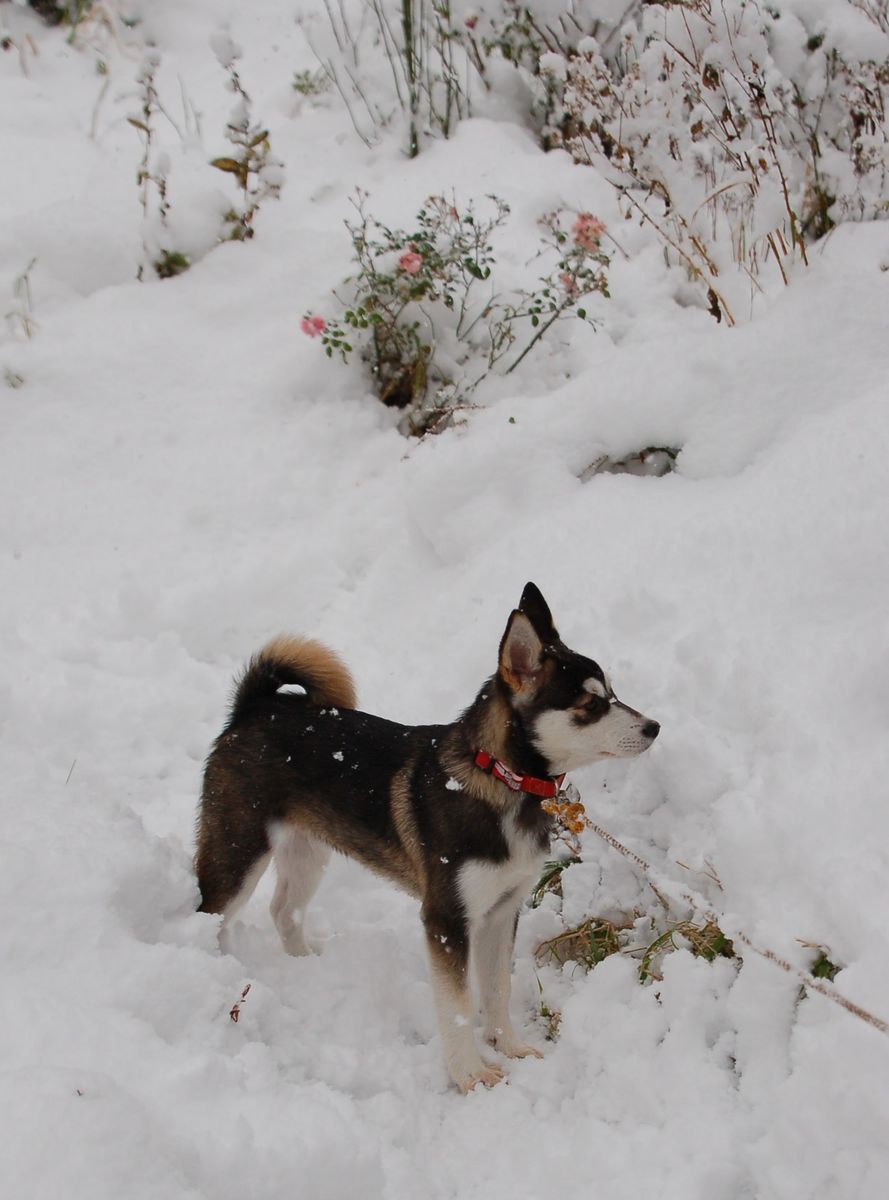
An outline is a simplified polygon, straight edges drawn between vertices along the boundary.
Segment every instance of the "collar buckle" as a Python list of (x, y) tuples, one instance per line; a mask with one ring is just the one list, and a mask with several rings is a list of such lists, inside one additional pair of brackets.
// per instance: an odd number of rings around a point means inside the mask
[(551, 799), (556, 796), (565, 778), (564, 774), (548, 779), (542, 779), (532, 776), (518, 774), (486, 751), (480, 750), (475, 755), (475, 764), (486, 773), (491, 775), (515, 792), (521, 792), (545, 799)]

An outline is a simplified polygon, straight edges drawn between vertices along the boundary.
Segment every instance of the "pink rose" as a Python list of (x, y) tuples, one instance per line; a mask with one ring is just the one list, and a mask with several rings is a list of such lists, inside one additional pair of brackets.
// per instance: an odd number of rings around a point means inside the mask
[(605, 224), (591, 213), (584, 212), (579, 214), (571, 230), (575, 243), (584, 250), (593, 253), (598, 251), (601, 239), (606, 230)]
[(314, 338), (324, 332), (326, 325), (324, 318), (315, 315), (311, 315), (302, 318), (300, 325), (301, 331), (308, 336)]
[(412, 249), (403, 253), (398, 260), (398, 265), (401, 270), (410, 275), (416, 275), (420, 270), (422, 266), (422, 256)]
[(576, 278), (568, 272), (562, 272), (559, 277), (560, 282), (565, 292), (569, 297), (575, 295), (578, 290), (578, 284)]

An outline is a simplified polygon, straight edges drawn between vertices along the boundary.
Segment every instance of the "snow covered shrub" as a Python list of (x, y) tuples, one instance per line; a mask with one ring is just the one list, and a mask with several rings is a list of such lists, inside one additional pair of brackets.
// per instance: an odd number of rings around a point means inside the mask
[[(137, 274), (140, 280), (148, 273), (163, 280), (182, 273), (222, 240), (246, 241), (254, 236), (254, 221), (262, 203), (269, 197), (278, 197), (283, 181), (283, 165), (272, 155), (268, 131), (252, 119), (250, 97), (244, 88), (235, 65), (241, 52), (225, 34), (211, 38), (211, 45), (228, 76), (228, 87), (238, 98), (224, 132), (233, 148), (232, 154), (211, 159), (210, 166), (236, 179), (239, 195), (232, 203), (225, 195), (211, 196), (209, 188), (197, 184), (199, 177), (210, 174), (201, 146), (200, 117), (183, 92), (184, 129), (175, 121), (160, 99), (157, 80), (162, 60), (156, 50), (147, 50), (136, 78), (140, 109), (126, 118), (141, 136), (142, 156), (136, 176), (142, 210), (142, 252)], [(163, 146), (157, 121), (160, 116), (178, 139), (177, 177), (180, 197), (185, 184), (185, 205), (180, 199), (176, 214), (172, 213), (170, 183), (172, 152)], [(210, 209), (204, 220), (194, 204), (205, 204), (209, 197)]]
[(575, 927), (566, 930), (540, 944), (534, 953), (540, 961), (551, 961), (561, 966), (571, 963), (580, 965), (587, 970), (591, 970), (610, 955), (620, 953), (626, 941), (626, 931), (632, 928), (632, 924), (618, 926), (602, 917), (589, 917)]
[[(28, 5), (44, 19), (46, 23), (53, 26), (60, 25), (70, 26), (67, 42), (74, 44), (82, 30), (91, 24), (113, 31), (116, 22), (134, 23), (135, 18), (126, 19), (117, 11), (117, 0), (106, 0), (100, 3), (93, 0), (26, 0)], [(25, 0), (17, 0), (22, 4)]]
[(560, 126), (564, 116), (563, 83), (556, 74), (540, 69), (546, 56), (552, 54), (564, 60), (573, 58), (583, 38), (594, 36), (606, 47), (619, 37), (619, 30), (643, 4), (644, 0), (633, 0), (619, 5), (612, 0), (573, 0), (569, 5), (562, 0), (534, 0), (530, 3), (521, 3), (517, 0), (492, 0), (481, 6), (464, 33), (464, 41), (487, 87), (498, 75), (490, 69), (497, 62), (509, 63), (522, 77), (531, 116), (546, 150), (562, 144)]
[(309, 39), (322, 66), (347, 105), (355, 129), (369, 145), (400, 110), (407, 122), (406, 140), (409, 157), (415, 157), (420, 151), (423, 135), (436, 133), (448, 138), (459, 120), (469, 114), (472, 79), (482, 65), (477, 49), (466, 38), (469, 26), (459, 19), (450, 0), (343, 0), (335, 6), (325, 2), (329, 28), (326, 35), (315, 28)]
[(345, 362), (354, 348), (350, 339), (357, 333), (364, 341), (363, 356), (370, 365), (380, 399), (389, 406), (406, 409), (402, 430), (416, 435), (442, 426), (457, 407), (465, 405), (482, 379), (496, 366), (509, 374), (559, 319), (573, 315), (595, 324), (581, 302), (592, 294), (608, 295), (606, 269), (610, 260), (600, 246), (605, 227), (591, 214), (546, 213), (540, 220), (543, 247), (551, 268), (532, 289), (497, 290), (493, 274), (495, 260), (491, 237), (509, 216), (508, 206), (496, 196), (486, 197), (487, 215), (479, 217), (472, 202), (461, 212), (453, 200), (431, 196), (418, 213), (412, 230), (392, 229), (366, 213), (366, 196), (360, 192), (355, 203), (357, 222), (347, 223), (358, 271), (348, 280), (350, 299), (337, 298), (344, 311), (339, 319), (304, 316), (301, 327), (308, 336), (320, 336), (328, 357), (338, 353)]
[[(352, 349), (345, 330), (368, 334), (365, 352), (382, 403), (410, 411), (412, 433), (426, 427), (426, 398), (430, 387), (437, 393), (451, 391), (461, 345), (477, 331), (487, 305), (485, 300), (474, 301), (478, 284), (489, 280), (494, 259), (490, 236), (505, 221), (509, 208), (496, 197), (490, 197), (491, 213), (485, 218), (478, 218), (470, 204), (463, 213), (442, 197), (430, 197), (418, 214), (413, 230), (392, 229), (367, 214), (365, 195), (360, 193), (355, 203), (357, 222), (347, 223), (357, 269), (341, 320), (328, 322), (321, 337), (328, 354), (339, 353), (345, 361)], [(450, 336), (449, 355), (443, 344), (446, 327)]]
[(642, 953), (639, 969), (639, 982), (662, 981), (660, 966), (665, 955), (676, 950), (688, 950), (692, 955), (713, 963), (718, 957), (735, 958), (735, 951), (732, 941), (726, 937), (718, 925), (711, 921), (697, 923), (687, 920), (671, 925), (657, 936)]
[(661, 967), (664, 957), (669, 953), (683, 950), (712, 964), (718, 958), (736, 958), (735, 947), (714, 921), (671, 920), (662, 911), (653, 917), (641, 916), (637, 912), (625, 914), (618, 923), (600, 916), (589, 916), (576, 925), (565, 929), (536, 946), (535, 957), (542, 963), (550, 962), (562, 967), (569, 965), (590, 971), (612, 954), (623, 954), (639, 960), (638, 978), (641, 985), (662, 980)]
[(807, 245), (840, 221), (886, 216), (889, 151), (886, 105), (889, 76), (889, 21), (884, 0), (833, 0), (830, 25), (814, 7), (788, 0), (764, 6), (753, 0), (691, 0), (636, 4), (620, 12), (621, 27), (598, 18), (596, 4), (581, 6), (586, 20), (546, 24), (534, 15), (546, 0), (525, 7), (504, 3), (504, 13), (514, 14), (496, 44), (526, 72), (538, 70), (537, 95), (546, 108), (545, 144), (565, 146), (579, 162), (594, 164), (620, 191), (627, 211), (656, 230), (668, 257), (702, 285), (712, 314), (733, 323), (748, 297), (763, 287), (768, 264), (787, 283), (793, 262), (807, 262)]
[(226, 128), (226, 137), (235, 149), (233, 154), (212, 159), (211, 165), (217, 169), (235, 176), (240, 192), (239, 200), (224, 214), (225, 228), (223, 240), (246, 241), (254, 236), (254, 219), (265, 199), (278, 197), (284, 182), (283, 164), (272, 155), (268, 131), (252, 119), (251, 98), (244, 88), (235, 65), (242, 52), (227, 35), (221, 34), (211, 39), (211, 45), (222, 67), (228, 72), (228, 88), (238, 97)]
[(628, 207), (657, 231), (671, 254), (686, 267), (691, 278), (704, 282), (713, 315), (734, 321), (731, 304), (722, 293), (722, 277), (733, 259), (755, 280), (764, 256), (770, 252), (786, 280), (785, 262), (798, 254), (805, 259), (805, 247), (797, 211), (801, 197), (794, 189), (796, 151), (790, 131), (794, 96), (788, 80), (773, 67), (762, 15), (756, 6), (728, 0), (718, 21), (708, 0), (696, 0), (690, 5), (649, 5), (638, 27), (623, 34), (623, 70), (605, 61), (594, 38), (582, 43), (578, 55), (566, 63), (550, 58), (543, 69), (564, 75), (565, 142), (576, 159), (597, 165), (621, 190)]
[(542, 57), (550, 52), (564, 59), (574, 56), (579, 40), (600, 31), (601, 22), (591, 13), (589, 0), (571, 6), (539, 0), (532, 5), (521, 4), (514, 0), (502, 0), (500, 7), (477, 22), (467, 38), (473, 47), (480, 46), (485, 65), (491, 58), (499, 58), (515, 67), (523, 76), (529, 93), (531, 114), (540, 131), (543, 145), (548, 149), (553, 145), (551, 132), (562, 110), (562, 89), (555, 75), (541, 70)]
[[(518, 334), (512, 323), (516, 320), (529, 319), (533, 332), (522, 349), (506, 369), (506, 373), (513, 371), (555, 323), (567, 314), (595, 324), (579, 301), (597, 293), (609, 297), (606, 271), (611, 259), (602, 249), (601, 240), (606, 231), (605, 224), (589, 212), (567, 214), (562, 210), (555, 210), (539, 218), (543, 248), (558, 258), (555, 267), (539, 280), (539, 285), (532, 293), (521, 289), (516, 301), (504, 300), (500, 318), (494, 325), (497, 336), (491, 340), (496, 353), (488, 357), (492, 367), (517, 340)], [(573, 222), (566, 231), (565, 225), (573, 216)]]

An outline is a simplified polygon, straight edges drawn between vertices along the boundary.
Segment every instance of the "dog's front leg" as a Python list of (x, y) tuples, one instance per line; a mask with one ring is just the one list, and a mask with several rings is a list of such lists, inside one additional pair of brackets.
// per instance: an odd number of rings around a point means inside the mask
[(432, 986), (447, 1068), (453, 1080), (464, 1094), (480, 1083), (490, 1088), (502, 1079), (503, 1073), (497, 1066), (486, 1063), (480, 1055), (472, 1029), (473, 1009), (468, 977), (469, 941), (465, 923), (461, 918), (424, 909), (423, 920), (427, 938)]
[(543, 1057), (537, 1049), (521, 1041), (512, 1026), (509, 1013), (512, 962), (515, 932), (524, 889), (517, 889), (505, 896), (473, 926), (471, 936), (471, 955), (478, 983), (485, 1039), (508, 1057), (515, 1058), (531, 1056)]

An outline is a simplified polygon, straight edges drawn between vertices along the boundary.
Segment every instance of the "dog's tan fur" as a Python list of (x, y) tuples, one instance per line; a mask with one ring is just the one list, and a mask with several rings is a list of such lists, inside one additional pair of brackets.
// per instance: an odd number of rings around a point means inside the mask
[(353, 710), (357, 705), (357, 694), (354, 682), (348, 669), (335, 652), (316, 640), (297, 636), (282, 634), (272, 639), (264, 645), (255, 658), (286, 667), (305, 678), (305, 688), (315, 704), (329, 704)]

